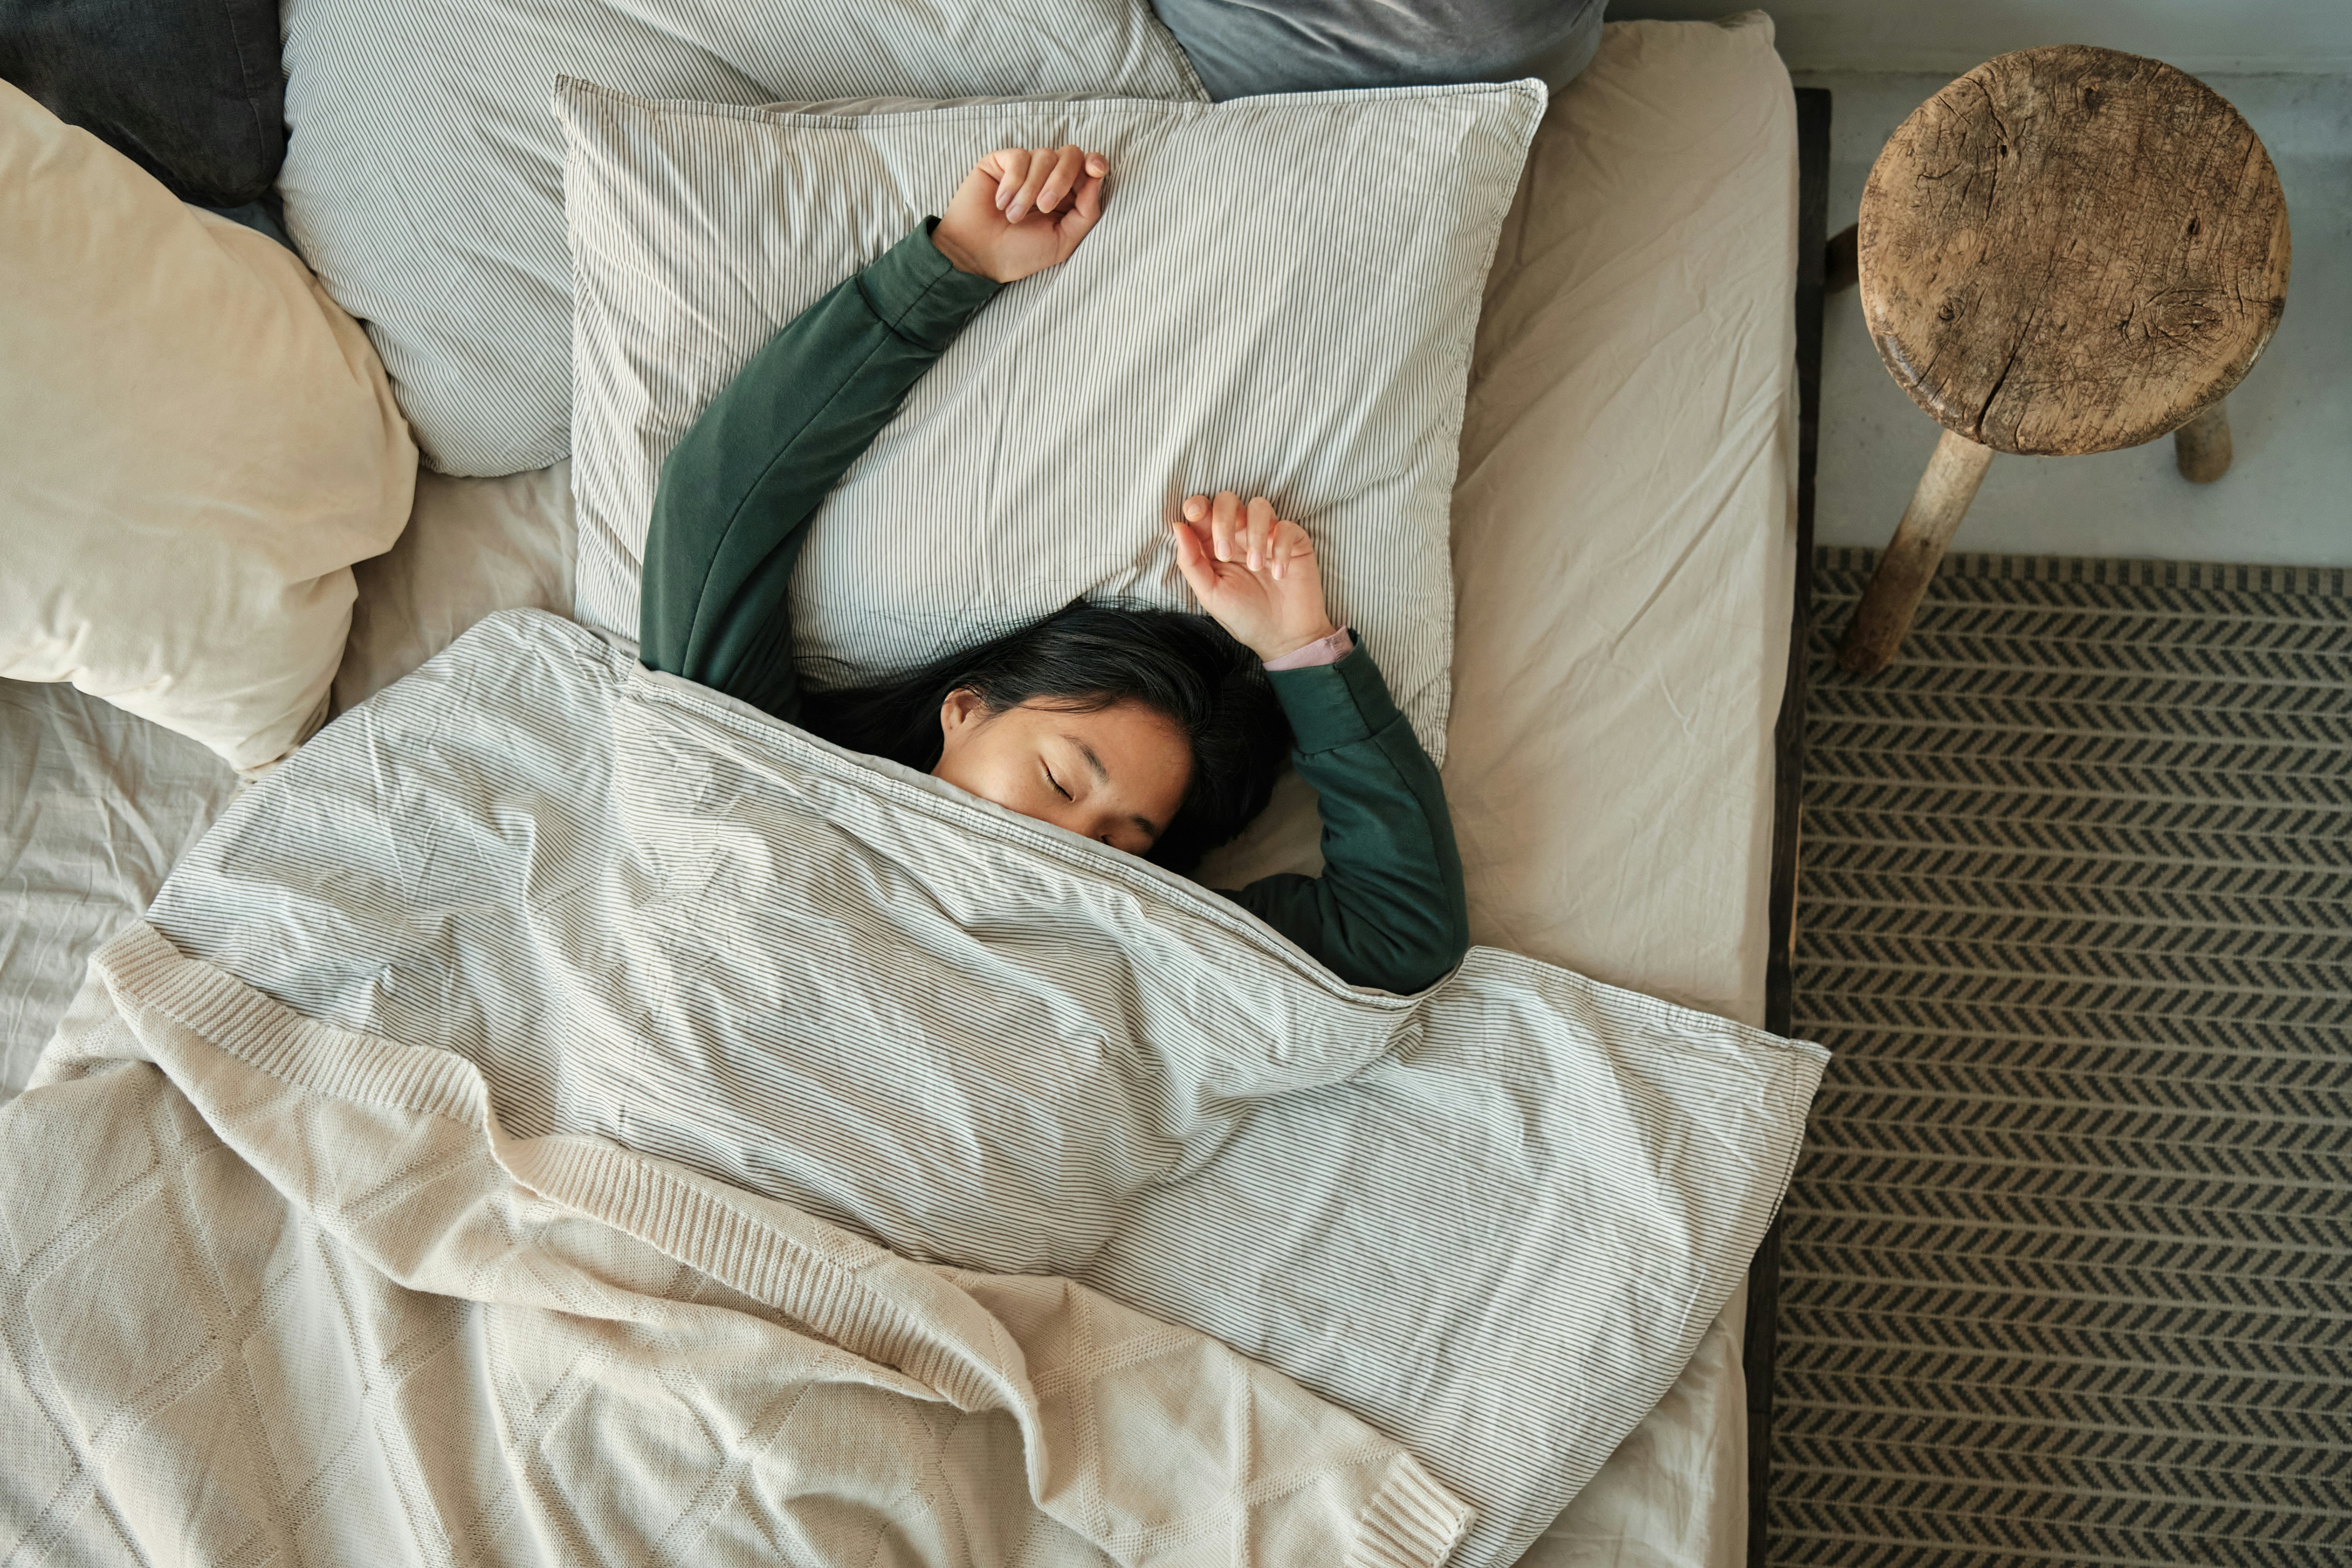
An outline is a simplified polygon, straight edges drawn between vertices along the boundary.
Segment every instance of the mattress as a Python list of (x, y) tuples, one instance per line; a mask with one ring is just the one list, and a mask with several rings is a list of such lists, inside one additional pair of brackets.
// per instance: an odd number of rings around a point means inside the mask
[[(1521, 951), (1601, 979), (1760, 1026), (1765, 1007), (1774, 727), (1783, 686), (1795, 570), (1797, 156), (1793, 95), (1764, 16), (1755, 13), (1725, 24), (1612, 23), (1592, 65), (1560, 95), (1534, 142), (1521, 193), (1502, 232), (1479, 329), (1453, 513), (1457, 638), (1445, 788), (1465, 860), (1474, 941)], [(1736, 1565), (1747, 1555), (1745, 1387), (1739, 1363), (1744, 1300), (1734, 1299), (1674, 1389), (1527, 1557), (1529, 1564)]]
[[(1588, 71), (1557, 97), (1535, 143), (1487, 287), (1462, 437), (1454, 521), (1458, 621), (1446, 783), (1468, 877), (1474, 938), (1756, 1025), (1763, 1019), (1774, 723), (1785, 665), (1794, 560), (1796, 134), (1790, 85), (1761, 14), (1718, 24), (1612, 23)], [(8, 786), (0, 836), (0, 1099), (18, 1088), (96, 946), (144, 907), (176, 856), (226, 803), (236, 780), (199, 748), (66, 688), (0, 685), (0, 752)], [(572, 539), (567, 472), (561, 465), (492, 481), (421, 475), (414, 517), (394, 552), (362, 566), (352, 643), (335, 689), (339, 708), (355, 706), (499, 607), (569, 608)], [(1736, 1300), (1668, 1396), (1527, 1557), (1529, 1563), (1736, 1564), (1745, 1555), (1745, 1412)], [(1226, 860), (1228, 874), (1314, 861), (1312, 800), (1295, 789)]]

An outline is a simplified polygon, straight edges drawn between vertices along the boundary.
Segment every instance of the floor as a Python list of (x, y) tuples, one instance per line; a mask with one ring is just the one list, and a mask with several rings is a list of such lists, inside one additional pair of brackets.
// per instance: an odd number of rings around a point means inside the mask
[[(2287, 198), (2294, 250), (2286, 313), (2274, 341), (2229, 402), (2236, 456), (2232, 470), (2211, 486), (2190, 486), (2176, 474), (2169, 437), (2138, 448), (2079, 458), (1998, 457), (1952, 548), (1966, 551), (2352, 567), (2352, 78), (2318, 75), (2214, 76), (2205, 79), (2245, 115), (2271, 152)], [(1828, 301), (1816, 531), (1822, 544), (1882, 546), (1894, 529), (1939, 431), (1884, 370), (1864, 328), (1856, 293), (1849, 291)], [(1795, 83), (1833, 92), (1830, 231), (1853, 223), (1871, 162), (1899, 122), (1949, 79), (1941, 74), (1798, 71)]]
[[(2345, 1462), (2352, 1285), (2352, 1075), (2345, 1072), (2352, 964), (2352, 597), (2341, 573), (2105, 560), (2033, 563), (1984, 555), (1945, 561), (1893, 671), (1861, 678), (1834, 667), (1831, 635), (1811, 643), (1791, 1032), (1832, 1051), (1783, 1212), (1766, 1536), (1772, 1568), (2342, 1567), (2352, 1563), (2352, 1466)], [(1830, 549), (1813, 580), (1814, 602), (1833, 633), (1863, 592), (1864, 551)]]

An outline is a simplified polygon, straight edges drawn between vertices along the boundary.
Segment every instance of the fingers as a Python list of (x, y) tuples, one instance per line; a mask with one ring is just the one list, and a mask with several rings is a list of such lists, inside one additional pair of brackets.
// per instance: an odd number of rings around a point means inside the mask
[[(1063, 254), (1066, 259), (1100, 218), (1102, 192), (1104, 181), (1101, 172), (1091, 173), (1079, 187), (1069, 209), (1059, 221)], [(1100, 158), (1089, 159), (1089, 164), (1100, 162)]]
[(1063, 148), (1055, 173), (1041, 194), (1039, 211), (1054, 212), (1066, 196), (1075, 190), (1082, 200), (1089, 190), (1098, 198), (1103, 177), (1108, 173), (1108, 160), (1103, 154), (1087, 152), (1074, 145)]
[(1241, 552), (1240, 538), (1244, 524), (1243, 505), (1235, 492), (1221, 491), (1214, 498), (1208, 519), (1211, 550), (1218, 561), (1230, 562), (1235, 560)]
[(990, 171), (998, 181), (993, 204), (1000, 213), (1003, 212), (1019, 191), (1028, 172), (1030, 155), (1026, 150), (1018, 148), (1001, 149), (982, 160), (982, 167)]
[(1312, 543), (1297, 523), (1279, 517), (1271, 501), (1260, 496), (1244, 504), (1237, 493), (1228, 490), (1211, 497), (1198, 494), (1188, 497), (1182, 504), (1182, 517), (1196, 533), (1205, 536), (1207, 552), (1218, 561), (1240, 563), (1252, 572), (1266, 571), (1277, 579), (1285, 576), (1292, 560), (1313, 557)]
[(1278, 522), (1269, 545), (1272, 576), (1278, 580), (1286, 579), (1292, 565), (1302, 560), (1311, 560), (1314, 554), (1312, 543), (1306, 532), (1296, 521), (1285, 519)]
[(1007, 223), (1017, 223), (1035, 207), (1039, 194), (1058, 166), (1059, 159), (1055, 149), (1039, 148), (1031, 151), (1028, 155), (1026, 174), (1011, 201), (1006, 204), (1003, 211)]
[(1181, 574), (1196, 597), (1205, 604), (1210, 601), (1215, 584), (1214, 572), (1198, 534), (1185, 522), (1179, 521), (1170, 524), (1176, 541), (1177, 566)]
[(1070, 144), (1056, 148), (1004, 148), (983, 157), (974, 170), (997, 181), (993, 205), (1011, 222), (1018, 222), (1031, 212), (1055, 213), (1074, 190), (1099, 203), (1100, 182), (1109, 170), (1107, 157)]
[(1272, 565), (1270, 547), (1277, 518), (1271, 503), (1262, 497), (1255, 497), (1248, 502), (1244, 533), (1247, 569), (1255, 573)]
[(1037, 211), (1051, 214), (1086, 175), (1088, 158), (1084, 151), (1075, 145), (1066, 145), (1059, 150), (1051, 172), (1038, 192)]

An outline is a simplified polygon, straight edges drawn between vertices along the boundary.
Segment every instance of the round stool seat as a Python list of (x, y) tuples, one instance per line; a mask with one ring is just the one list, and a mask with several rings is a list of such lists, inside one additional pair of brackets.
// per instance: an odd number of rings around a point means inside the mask
[(2072, 455), (2137, 444), (2175, 430), (2237, 385), (2271, 339), (2283, 311), (2290, 257), (2285, 206), (2278, 178), (2260, 141), (2235, 109), (2196, 79), (2158, 61), (2095, 47), (2060, 46), (2003, 55), (1958, 78), (1908, 118), (1875, 161), (1863, 197), (1857, 233), (1859, 287), (1869, 329), (1890, 372), (1919, 404), (1958, 436), (2005, 453)]

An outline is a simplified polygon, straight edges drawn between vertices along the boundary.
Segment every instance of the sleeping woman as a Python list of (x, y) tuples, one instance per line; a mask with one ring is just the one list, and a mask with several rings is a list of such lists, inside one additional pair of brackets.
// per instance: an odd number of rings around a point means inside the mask
[(1285, 749), (1319, 795), (1325, 868), (1320, 877), (1274, 874), (1228, 894), (1349, 982), (1406, 992), (1433, 984), (1467, 949), (1464, 878), (1438, 777), (1360, 641), (1328, 621), (1312, 541), (1264, 498), (1192, 496), (1171, 527), (1178, 567), (1209, 616), (1081, 601), (869, 687), (803, 690), (793, 668), (787, 590), (809, 524), (830, 489), (892, 417), (913, 385), (1001, 286), (1066, 260), (1100, 217), (1106, 159), (1069, 147), (992, 152), (975, 165), (947, 208), (782, 329), (706, 410), (664, 463), (651, 520), (642, 591), (641, 656), (647, 664), (724, 691), (837, 744), (925, 770), (975, 796), (1181, 872), (1237, 833), (1265, 805)]

